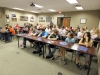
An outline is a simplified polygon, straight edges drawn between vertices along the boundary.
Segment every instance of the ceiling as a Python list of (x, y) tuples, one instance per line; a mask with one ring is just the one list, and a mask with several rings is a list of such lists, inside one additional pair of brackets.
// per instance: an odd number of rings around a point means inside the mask
[[(60, 11), (64, 12), (73, 11), (80, 11), (76, 9), (75, 10), (75, 5), (81, 5), (82, 6), (84, 10), (100, 10), (100, 0), (76, 0), (79, 2), (76, 4), (71, 4), (69, 3), (65, 0), (0, 0), (0, 7), (4, 7), (11, 8), (11, 9), (15, 7), (20, 8), (25, 10), (23, 11), (29, 11), (27, 12), (32, 11), (36, 11), (41, 13), (42, 12), (47, 13), (51, 12), (47, 10), (49, 9), (53, 9), (57, 11), (56, 12)], [(41, 10), (37, 10), (40, 8), (34, 7), (30, 7), (30, 5), (32, 2), (39, 5), (43, 6), (45, 8), (41, 8)]]

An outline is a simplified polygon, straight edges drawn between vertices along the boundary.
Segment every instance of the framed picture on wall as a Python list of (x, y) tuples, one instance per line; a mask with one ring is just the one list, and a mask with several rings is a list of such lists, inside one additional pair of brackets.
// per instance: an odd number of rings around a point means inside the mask
[(28, 21), (28, 17), (26, 16), (20, 16), (20, 21)]
[(81, 25), (82, 24), (86, 24), (87, 19), (83, 18), (81, 19), (80, 20)]
[(34, 16), (30, 17), (30, 22), (34, 22), (34, 17), (32, 17)]
[(16, 18), (16, 14), (13, 13), (12, 16), (12, 18)]
[(46, 22), (51, 22), (52, 21), (52, 17), (46, 17)]
[(43, 17), (39, 17), (39, 20), (43, 20)]
[(6, 15), (6, 18), (9, 19), (9, 15)]

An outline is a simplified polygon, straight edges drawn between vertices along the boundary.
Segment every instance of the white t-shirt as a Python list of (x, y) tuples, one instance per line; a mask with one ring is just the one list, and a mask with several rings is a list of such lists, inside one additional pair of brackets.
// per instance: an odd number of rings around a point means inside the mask
[(51, 29), (46, 28), (45, 31), (49, 33), (50, 34), (51, 33)]
[(61, 30), (63, 29), (59, 29), (59, 34), (62, 35), (66, 35), (66, 31), (67, 32), (65, 29)]
[(83, 32), (78, 32), (77, 34), (77, 38), (80, 39), (83, 37), (84, 32), (82, 33)]

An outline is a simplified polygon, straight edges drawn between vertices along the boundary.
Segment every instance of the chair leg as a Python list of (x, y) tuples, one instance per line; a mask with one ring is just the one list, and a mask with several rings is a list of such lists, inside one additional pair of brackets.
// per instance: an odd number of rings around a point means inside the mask
[(46, 43), (45, 45), (45, 54), (46, 52)]
[(72, 54), (71, 63), (73, 60), (74, 51)]

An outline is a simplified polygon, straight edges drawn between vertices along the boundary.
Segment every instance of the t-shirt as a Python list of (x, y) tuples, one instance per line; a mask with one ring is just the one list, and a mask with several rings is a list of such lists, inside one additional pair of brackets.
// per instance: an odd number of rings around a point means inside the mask
[(65, 41), (67, 42), (74, 43), (75, 41), (75, 39), (74, 38), (68, 39), (70, 38), (66, 38)]
[(57, 33), (57, 35), (53, 34), (52, 34), (50, 38), (57, 38), (58, 40), (59, 36)]
[(40, 35), (40, 37), (44, 36), (48, 37), (49, 33), (45, 31)]
[(13, 28), (9, 28), (9, 30), (14, 36), (15, 34), (15, 30)]

